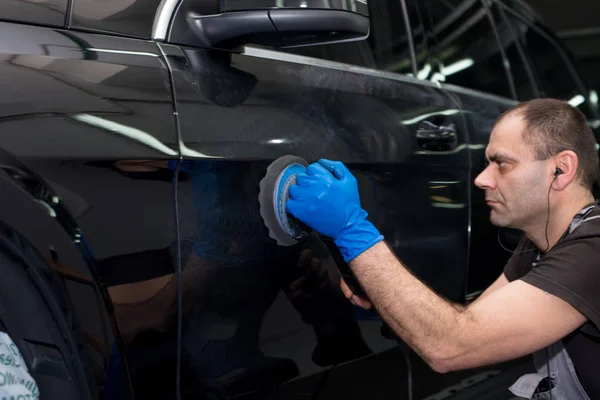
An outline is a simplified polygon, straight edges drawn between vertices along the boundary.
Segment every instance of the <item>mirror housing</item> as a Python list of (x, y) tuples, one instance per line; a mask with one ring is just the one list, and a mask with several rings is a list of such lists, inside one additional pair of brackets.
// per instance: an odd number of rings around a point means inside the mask
[[(273, 48), (285, 48), (360, 40), (367, 38), (370, 30), (370, 24), (367, 5), (361, 0), (277, 0), (273, 0), (278, 6), (269, 7), (266, 0), (229, 0), (233, 7), (226, 0), (218, 2), (227, 10), (218, 12), (207, 13), (206, 3), (195, 0), (183, 0), (174, 17), (167, 42), (212, 49), (235, 50), (245, 45), (255, 45)], [(299, 3), (284, 7), (279, 6), (285, 1)], [(255, 10), (250, 7), (253, 3), (257, 6)]]

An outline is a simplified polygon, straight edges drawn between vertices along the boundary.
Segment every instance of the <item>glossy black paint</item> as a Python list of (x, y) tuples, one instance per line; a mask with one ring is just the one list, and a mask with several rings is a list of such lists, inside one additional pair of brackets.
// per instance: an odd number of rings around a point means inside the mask
[(369, 10), (366, 2), (355, 0), (344, 1), (338, 0), (329, 1), (321, 0), (285, 0), (281, 1), (265, 0), (225, 0), (223, 3), (223, 11), (229, 11), (255, 9), (288, 8), (295, 9), (293, 8), (322, 9), (328, 9), (343, 10), (369, 16)]
[[(105, 291), (93, 284), (94, 270), (87, 269), (84, 261), (89, 259), (89, 251), (76, 224), (69, 214), (65, 203), (48, 183), (5, 151), (0, 151), (0, 185), (3, 195), (3, 206), (0, 211), (2, 222), (0, 230), (0, 246), (3, 257), (2, 261), (3, 281), (11, 287), (3, 287), (0, 302), (0, 324), (4, 332), (8, 332), (21, 349), (30, 370), (41, 392), (48, 397), (59, 396), (65, 399), (98, 399), (91, 363), (100, 361), (95, 357), (80, 350), (84, 343), (83, 336), (93, 331), (99, 342), (106, 341), (108, 336), (106, 315), (103, 311), (102, 299), (108, 299)], [(59, 261), (74, 266), (75, 275), (92, 283), (81, 298), (93, 305), (96, 301), (96, 318), (79, 319), (72, 316), (74, 309), (64, 291), (56, 289), (56, 268)], [(23, 312), (32, 297), (32, 292), (37, 292), (45, 304)], [(70, 329), (72, 325), (78, 326), (81, 322), (85, 328), (85, 333)], [(16, 265), (25, 266), (26, 274), (23, 280), (23, 273)], [(55, 276), (55, 286), (51, 285), (51, 276)], [(11, 292), (14, 288), (18, 288), (19, 293)], [(57, 248), (61, 250), (59, 260)], [(52, 320), (61, 322), (56, 324)]]
[[(385, 46), (394, 32), (381, 23), (374, 43), (356, 42), (361, 67), (250, 47), (240, 54), (119, 37), (119, 35), (149, 39), (158, 1), (117, 1), (111, 4), (74, 0), (68, 30), (0, 22), (0, 191), (3, 195), (0, 219), (35, 248), (47, 264), (42, 270), (63, 278), (77, 315), (100, 398), (125, 399), (130, 388), (136, 399), (176, 398), (177, 345), (181, 345), (182, 398), (306, 399), (335, 397), (381, 399), (407, 392), (408, 361), (420, 367), (413, 371), (413, 381), (433, 382), (435, 375), (393, 335), (376, 312), (364, 312), (351, 306), (341, 295), (338, 284), (340, 261), (324, 247), (309, 243), (282, 248), (269, 238), (258, 211), (258, 184), (270, 162), (286, 153), (301, 156), (311, 162), (323, 157), (344, 161), (358, 178), (364, 207), (397, 254), (420, 279), (451, 301), (464, 302), (467, 295), (484, 289), (499, 275), (509, 254), (499, 246), (482, 193), (472, 182), (483, 167), (484, 152), (495, 118), (515, 101), (374, 69), (396, 64), (394, 71), (409, 72), (408, 38), (402, 34), (396, 47)], [(180, 20), (189, 7), (208, 13), (217, 12), (215, 2), (183, 2), (173, 31), (188, 29)], [(182, 341), (177, 338), (177, 256), (181, 256)], [(399, 5), (379, 4), (371, 17), (379, 21)], [(413, 388), (418, 399), (432, 395), (437, 385), (430, 383)], [(504, 246), (513, 249), (519, 233), (499, 230)], [(19, 19), (23, 22), (62, 26), (49, 12), (46, 21)], [(452, 132), (451, 140), (428, 139), (430, 132)], [(243, 9), (248, 2), (226, 2), (227, 9)], [(333, 53), (314, 51), (326, 58)], [(344, 43), (344, 52), (355, 44)]]
[(152, 29), (156, 12), (161, 0), (113, 0), (109, 2), (94, 0), (72, 0), (72, 12), (70, 16), (69, 27), (79, 29), (110, 33), (149, 39), (152, 35)]
[[(311, 162), (323, 157), (344, 161), (359, 179), (363, 205), (394, 249), (419, 277), (445, 296), (459, 302), (464, 296), (467, 256), (469, 170), (468, 135), (456, 104), (434, 85), (367, 70), (347, 71), (346, 66), (256, 49), (237, 54), (161, 45), (172, 69), (182, 143), (183, 169), (191, 177), (180, 180), (178, 190), (182, 244), (185, 318), (183, 343), (184, 369), (190, 376), (182, 381), (183, 392), (223, 390), (231, 396), (262, 389), (294, 379), (310, 377), (335, 364), (392, 349), (397, 343), (381, 335), (382, 320), (374, 314), (355, 315), (356, 311), (343, 298), (335, 278), (339, 275), (333, 256), (313, 254), (313, 261), (304, 251), (308, 244), (280, 248), (268, 235), (259, 213), (258, 187), (268, 164), (281, 155), (294, 154)], [(416, 134), (426, 121), (442, 126), (453, 126), (457, 136), (456, 150), (426, 150)], [(278, 398), (292, 398), (278, 392)]]
[(179, 156), (167, 69), (155, 44), (127, 39), (6, 23), (1, 23), (0, 84), (4, 88), (0, 94), (0, 146), (2, 150), (2, 174), (0, 181), (3, 194), (2, 220), (26, 238), (64, 281), (82, 329), (97, 385), (110, 398), (121, 399), (129, 390), (129, 379), (124, 373), (129, 370), (135, 390), (141, 399), (139, 379), (145, 391), (148, 370), (152, 373), (153, 362), (144, 358), (149, 351), (157, 364), (175, 358), (176, 348), (163, 338), (177, 313), (172, 280), (174, 269), (169, 250), (175, 240), (171, 173), (163, 174), (157, 166)]
[(35, 2), (23, 0), (4, 0), (0, 2), (0, 20), (22, 22), (58, 27), (64, 27), (66, 20), (69, 0), (48, 0), (41, 2)]
[(359, 40), (369, 36), (369, 18), (361, 15), (338, 10), (311, 10), (297, 9), (293, 10), (277, 9), (275, 10), (262, 10), (240, 11), (220, 14), (215, 16), (207, 16), (192, 14), (186, 15), (186, 20), (193, 34), (192, 42), (198, 47), (227, 50), (238, 50), (245, 45), (249, 44), (280, 48), (298, 46), (320, 42)]

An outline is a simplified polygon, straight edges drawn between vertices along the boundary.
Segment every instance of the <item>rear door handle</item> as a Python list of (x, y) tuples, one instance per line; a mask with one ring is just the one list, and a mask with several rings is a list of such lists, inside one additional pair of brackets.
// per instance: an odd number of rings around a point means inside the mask
[(420, 147), (426, 150), (433, 151), (447, 151), (456, 148), (457, 144), (457, 137), (455, 128), (453, 124), (448, 126), (438, 126), (429, 121), (424, 121), (419, 124), (416, 135), (417, 140)]

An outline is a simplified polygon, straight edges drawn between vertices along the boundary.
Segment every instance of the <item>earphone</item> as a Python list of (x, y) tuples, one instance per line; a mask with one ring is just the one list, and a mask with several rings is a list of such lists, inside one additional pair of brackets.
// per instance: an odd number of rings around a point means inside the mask
[(556, 167), (554, 175), (555, 177), (561, 174), (563, 174), (563, 172), (561, 168), (557, 167)]

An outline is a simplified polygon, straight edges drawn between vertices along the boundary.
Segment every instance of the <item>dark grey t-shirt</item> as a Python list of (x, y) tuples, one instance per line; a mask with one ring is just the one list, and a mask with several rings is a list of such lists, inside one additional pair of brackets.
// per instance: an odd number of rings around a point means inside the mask
[(575, 217), (574, 222), (580, 223), (571, 233), (567, 232), (547, 254), (540, 254), (532, 241), (524, 237), (505, 267), (504, 272), (509, 282), (519, 279), (558, 297), (569, 303), (588, 318), (588, 322), (562, 340), (573, 362), (579, 378), (590, 399), (600, 399), (600, 325), (600, 206), (596, 205), (581, 212)]

